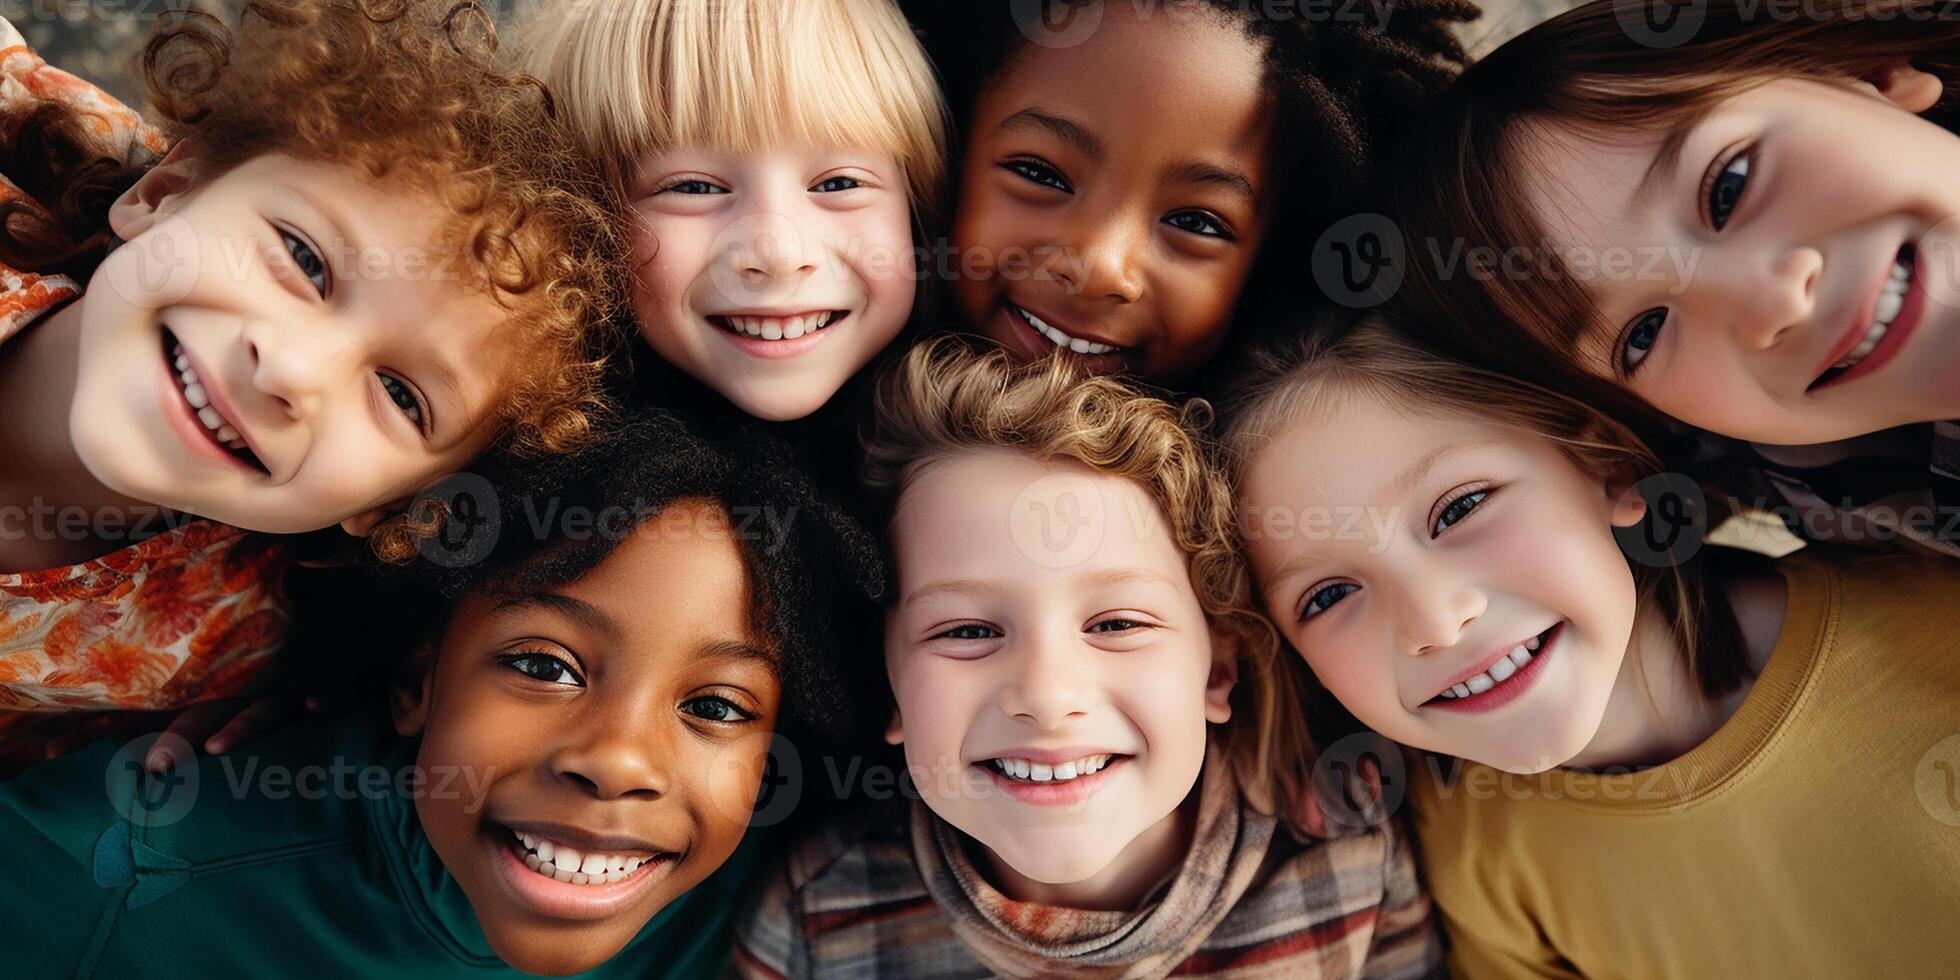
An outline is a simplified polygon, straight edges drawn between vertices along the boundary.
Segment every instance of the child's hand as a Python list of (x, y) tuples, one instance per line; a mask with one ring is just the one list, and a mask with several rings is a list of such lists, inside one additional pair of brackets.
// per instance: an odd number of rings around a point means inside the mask
[[(217, 755), (279, 727), (301, 713), (319, 711), (318, 698), (301, 696), (291, 691), (277, 690), (264, 693), (254, 698), (233, 698), (195, 704), (181, 711), (165, 729), (166, 734), (175, 734), (191, 745), (201, 745), (204, 751)], [(191, 760), (171, 747), (179, 743), (160, 739), (150, 750), (144, 763), (153, 773), (162, 773)]]

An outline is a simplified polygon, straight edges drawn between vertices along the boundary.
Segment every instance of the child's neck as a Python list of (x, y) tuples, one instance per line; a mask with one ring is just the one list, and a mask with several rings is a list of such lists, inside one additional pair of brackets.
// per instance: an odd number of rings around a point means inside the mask
[[(81, 299), (53, 311), (0, 346), (0, 446), (6, 446), (7, 464), (0, 474), (0, 533), (0, 573), (61, 567), (106, 554), (124, 542), (97, 537), (95, 515), (116, 514), (118, 531), (159, 518), (158, 508), (114, 492), (92, 476), (75, 451), (68, 421), (78, 379)], [(72, 518), (78, 512), (89, 516), (78, 525)]]
[(1654, 609), (1642, 607), (1599, 729), (1583, 751), (1563, 765), (1578, 769), (1635, 768), (1659, 765), (1680, 757), (1708, 739), (1734, 716), (1769, 658), (1781, 630), (1787, 604), (1786, 584), (1780, 575), (1742, 574), (1722, 583), (1724, 594), (1735, 614), (1749, 667), (1738, 689), (1712, 702), (1703, 694), (1677, 638)]
[(1061, 908), (1102, 911), (1125, 911), (1137, 909), (1160, 884), (1180, 867), (1192, 846), (1202, 779), (1187, 798), (1167, 816), (1135, 838), (1101, 873), (1082, 881), (1060, 884), (1040, 882), (1020, 874), (983, 846), (978, 849), (988, 878), (1005, 896), (1016, 901)]

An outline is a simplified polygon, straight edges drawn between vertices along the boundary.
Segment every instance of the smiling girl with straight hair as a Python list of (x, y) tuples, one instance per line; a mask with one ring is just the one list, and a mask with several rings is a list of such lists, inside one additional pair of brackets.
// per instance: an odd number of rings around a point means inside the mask
[(1560, 388), (1572, 372), (1602, 380), (1683, 423), (1756, 445), (1742, 462), (1769, 485), (1734, 490), (1794, 505), (1791, 520), (1816, 537), (1901, 539), (1960, 556), (1960, 193), (1951, 177), (1960, 167), (1960, 138), (1951, 129), (1960, 95), (1960, 18), (1933, 0), (1819, 0), (1793, 17), (1771, 5), (1725, 0), (1685, 8), (1670, 26), (1636, 20), (1636, 5), (1596, 0), (1523, 33), (1470, 68), (1418, 124), (1398, 177), (1395, 212), (1418, 260), (1435, 244), (1545, 255), (1532, 269), (1487, 276), (1418, 263), (1394, 300), (1433, 342), (1470, 361)]

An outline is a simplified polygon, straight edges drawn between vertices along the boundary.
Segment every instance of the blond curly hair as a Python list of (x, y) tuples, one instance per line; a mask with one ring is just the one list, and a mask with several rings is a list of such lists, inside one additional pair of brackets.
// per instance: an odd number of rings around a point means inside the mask
[(1185, 556), (1192, 586), (1212, 628), (1235, 641), (1240, 679), (1233, 692), (1234, 721), (1225, 731), (1224, 744), (1248, 798), (1263, 808), (1291, 813), (1311, 761), (1310, 741), (1299, 705), (1303, 679), (1290, 658), (1281, 658), (1279, 634), (1257, 607), (1249, 566), (1237, 543), (1231, 493), (1213, 458), (1210, 405), (1199, 398), (1178, 405), (1114, 378), (1088, 374), (1075, 360), (1059, 356), (1017, 366), (1003, 349), (972, 338), (947, 336), (918, 345), (881, 378), (873, 415), (864, 434), (863, 485), (890, 506), (922, 465), (950, 455), (984, 449), (1006, 449), (1041, 461), (1072, 461), (1132, 482), (1148, 494), (1171, 526), (1174, 543)]

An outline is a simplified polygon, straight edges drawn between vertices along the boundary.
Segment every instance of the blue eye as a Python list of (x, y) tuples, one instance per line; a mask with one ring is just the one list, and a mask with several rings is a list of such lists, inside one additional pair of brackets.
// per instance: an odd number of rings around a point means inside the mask
[(1072, 194), (1072, 188), (1060, 172), (1047, 164), (1033, 160), (1020, 159), (1008, 161), (1000, 166), (1032, 183)]
[(1344, 582), (1332, 584), (1317, 590), (1309, 596), (1303, 606), (1299, 618), (1303, 622), (1325, 611), (1361, 588), (1358, 584)]
[(1656, 344), (1668, 317), (1668, 309), (1663, 307), (1649, 310), (1640, 315), (1628, 328), (1621, 346), (1621, 368), (1625, 375), (1631, 377)]
[(663, 186), (654, 192), (656, 195), (668, 192), (692, 195), (703, 195), (724, 194), (731, 193), (728, 189), (706, 180), (698, 179), (686, 179)]
[(331, 278), (325, 262), (318, 252), (308, 241), (281, 227), (279, 234), (284, 245), (295, 266), (308, 280), (323, 299), (329, 294)]
[(1715, 230), (1722, 231), (1740, 200), (1749, 181), (1752, 151), (1745, 151), (1734, 158), (1714, 177), (1708, 189), (1707, 203), (1709, 218)]
[(838, 176), (825, 179), (812, 187), (811, 191), (821, 193), (832, 193), (864, 187), (864, 183), (856, 178), (845, 176)]
[(427, 414), (414, 390), (404, 381), (392, 375), (378, 372), (378, 377), (393, 404), (420, 430), (427, 431)]
[(724, 723), (728, 723), (751, 720), (752, 716), (727, 699), (715, 696), (704, 696), (691, 699), (682, 703), (680, 707), (683, 712), (708, 721)]
[(1432, 530), (1433, 535), (1439, 535), (1468, 516), (1491, 494), (1491, 490), (1477, 490), (1458, 496), (1443, 506), (1437, 517)]
[(1164, 223), (1192, 234), (1228, 240), (1233, 240), (1233, 236), (1224, 226), (1222, 220), (1208, 212), (1200, 211), (1181, 211), (1170, 214), (1163, 219)]
[(497, 661), (531, 679), (555, 685), (582, 687), (583, 681), (570, 666), (557, 656), (541, 652), (522, 652), (498, 657)]
[(997, 638), (1002, 635), (997, 629), (983, 624), (969, 623), (954, 627), (934, 636), (933, 639), (978, 640)]

